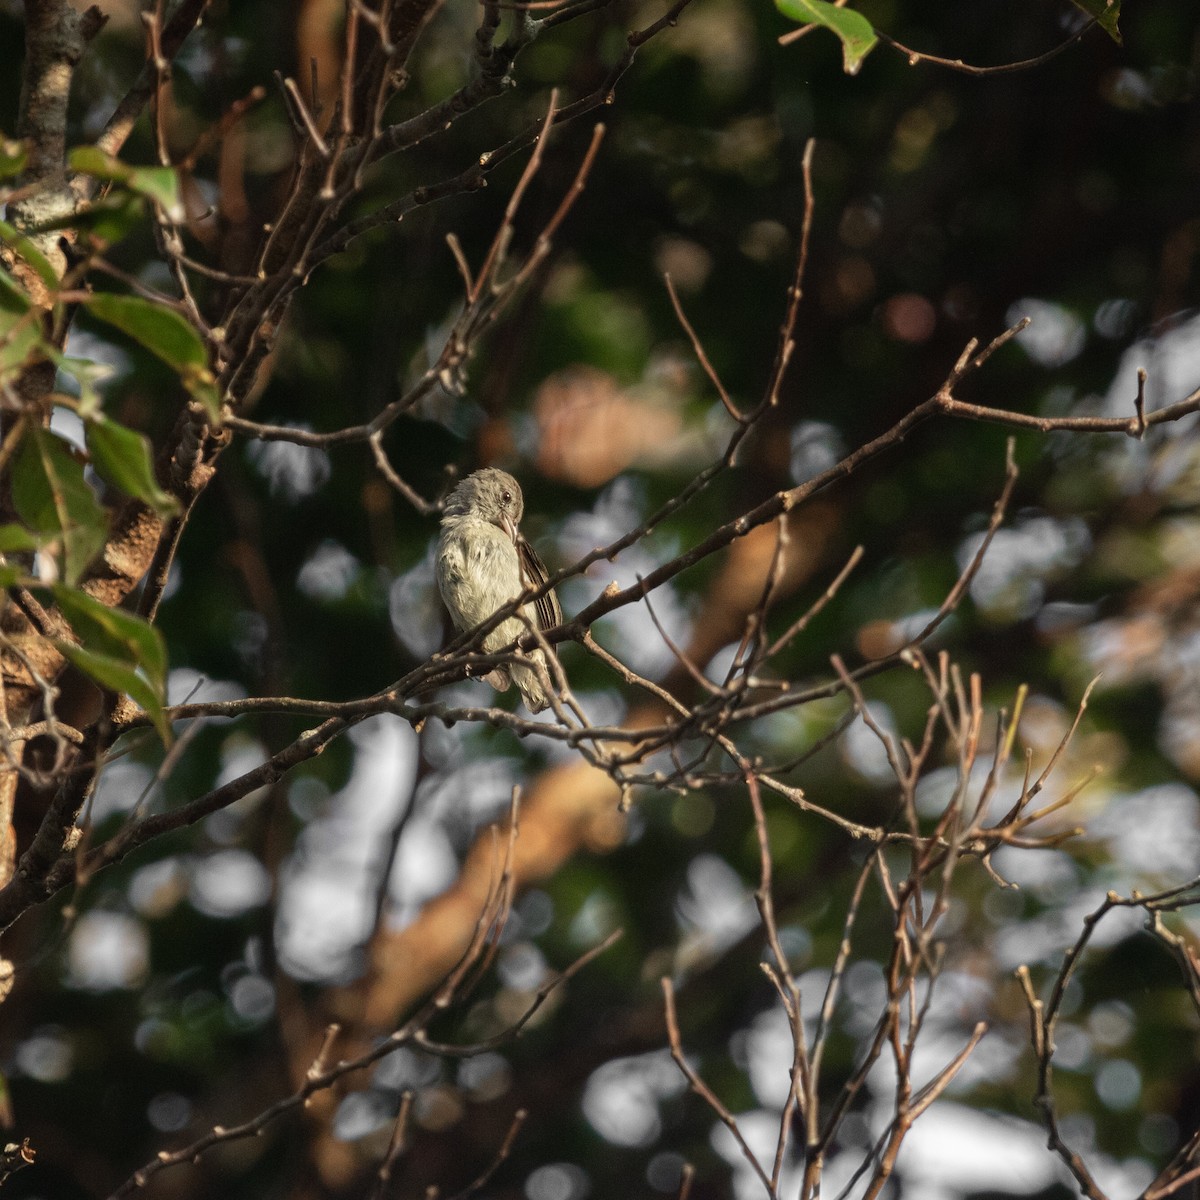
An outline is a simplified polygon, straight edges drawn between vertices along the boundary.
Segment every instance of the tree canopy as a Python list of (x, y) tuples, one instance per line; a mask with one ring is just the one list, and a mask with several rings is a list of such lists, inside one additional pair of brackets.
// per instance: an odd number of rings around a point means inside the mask
[[(1200, 716), (1200, 259), (1200, 9), (1168, 0), (850, 0), (536, 0), (253, 0), (71, 6), (64, 0), (0, 1), (0, 668), (0, 876), (2, 1185), (14, 1196), (528, 1197), (1185, 1196), (1200, 1163), (1197, 1099)], [(511, 470), (525, 491), (524, 534), (546, 562), (565, 620), (495, 653), (451, 627), (435, 586), (432, 545), (453, 482), (483, 465)], [(551, 646), (552, 709), (536, 717), (480, 676)]]

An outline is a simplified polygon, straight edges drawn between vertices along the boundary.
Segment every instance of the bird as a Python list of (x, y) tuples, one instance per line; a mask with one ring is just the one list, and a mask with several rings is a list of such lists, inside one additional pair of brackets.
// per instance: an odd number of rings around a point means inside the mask
[[(549, 576), (541, 559), (520, 533), (519, 526), (523, 513), (523, 494), (515, 477), (498, 468), (484, 468), (464, 477), (448, 495), (443, 511), (435, 561), (437, 583), (444, 602), (457, 629), (465, 633), (477, 627), (527, 587), (544, 584)], [(530, 627), (545, 631), (563, 622), (562, 608), (552, 588), (520, 609), (526, 620), (516, 614), (500, 623), (482, 641), (482, 650), (489, 654), (510, 645)], [(483, 679), (501, 692), (514, 681), (529, 711), (539, 713), (551, 704), (547, 689), (534, 667), (513, 663), (495, 667)], [(541, 648), (523, 652), (533, 661), (545, 666), (545, 656)]]

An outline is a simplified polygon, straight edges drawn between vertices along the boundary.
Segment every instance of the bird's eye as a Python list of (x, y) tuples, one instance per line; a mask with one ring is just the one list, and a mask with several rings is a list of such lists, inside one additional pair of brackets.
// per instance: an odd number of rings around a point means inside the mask
[(512, 494), (510, 490), (505, 490), (502, 495), (502, 499), (505, 504), (508, 504), (512, 502)]

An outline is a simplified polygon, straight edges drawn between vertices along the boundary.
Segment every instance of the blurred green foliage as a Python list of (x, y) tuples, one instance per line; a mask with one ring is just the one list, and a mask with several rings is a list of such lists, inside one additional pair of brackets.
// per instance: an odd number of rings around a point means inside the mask
[[(1134, 359), (1149, 368), (1148, 407), (1177, 402), (1198, 385), (1199, 10), (1167, 0), (1126, 4), (1120, 46), (1097, 30), (1035, 69), (981, 76), (951, 72), (878, 45), (849, 77), (836, 40), (822, 33), (780, 47), (790, 23), (765, 2), (699, 0), (648, 46), (603, 113), (609, 134), (537, 286), (507, 315), (471, 365), (466, 395), (443, 394), (390, 428), (385, 445), (398, 472), (426, 497), (487, 459), (512, 465), (525, 487), (527, 527), (554, 568), (639, 523), (717, 453), (730, 428), (676, 321), (660, 275), (670, 271), (690, 319), (736, 404), (752, 404), (768, 378), (803, 215), (801, 154), (815, 137), (815, 220), (794, 358), (783, 395), (729, 473), (626, 559), (562, 590), (569, 616), (620, 570), (644, 570), (881, 431), (937, 389), (970, 337), (986, 341), (1030, 311), (1033, 327), (969, 380), (963, 399), (1030, 413), (1132, 413)], [(998, 707), (1030, 684), (1024, 739), (1043, 763), (1091, 677), (1103, 671), (1062, 786), (1097, 761), (1106, 771), (1081, 800), (1085, 838), (1042, 859), (1007, 893), (971, 864), (962, 869), (950, 958), (958, 987), (947, 1034), (988, 1018), (994, 1056), (953, 1090), (953, 1101), (1032, 1122), (1033, 1066), (1018, 986), (987, 971), (1027, 960), (1044, 982), (1105, 889), (1154, 888), (1195, 874), (1200, 766), (1200, 449), (1192, 420), (1137, 442), (1019, 433), (1017, 497), (981, 580), (938, 637)], [(76, 895), (22, 921), (9, 954), (24, 962), (0, 1049), (18, 1123), (41, 1159), (6, 1185), (14, 1196), (103, 1195), (164, 1146), (252, 1114), (289, 1089), (274, 997), (305, 1009), (327, 983), (355, 978), (365, 929), (328, 930), (327, 976), (308, 974), (279, 950), (309, 910), (279, 914), (280, 890), (326, 858), (340, 890), (371, 895), (381, 841), (363, 847), (350, 825), (405, 798), (416, 739), (402, 739), (381, 779), (368, 740), (339, 742), (287, 786), (282, 807), (251, 798), (103, 873)], [(692, 795), (639, 793), (624, 844), (581, 856), (521, 902), (499, 976), (481, 987), (459, 1032), (487, 1036), (525, 988), (516, 951), (559, 968), (618, 925), (625, 938), (571, 982), (520, 1042), (504, 1049), (510, 1083), (478, 1100), (450, 1065), (412, 1062), (343, 1128), (381, 1158), (404, 1081), (461, 1098), (457, 1121), (425, 1120), (406, 1164), (405, 1187), (461, 1187), (485, 1168), (518, 1104), (532, 1117), (486, 1194), (540, 1200), (594, 1196), (674, 1194), (680, 1155), (698, 1166), (694, 1198), (730, 1195), (734, 1169), (711, 1138), (712, 1114), (677, 1082), (608, 1093), (645, 1119), (618, 1145), (580, 1107), (605, 1063), (661, 1051), (659, 975), (676, 972), (685, 1045), (731, 1111), (769, 1110), (746, 1049), (773, 1001), (746, 891), (757, 883), (757, 845), (741, 788)], [(443, 640), (424, 557), (436, 527), (382, 486), (364, 446), (312, 452), (238, 441), (191, 522), (160, 617), (177, 701), (201, 680), (228, 693), (354, 698), (384, 686)], [(418, 210), (317, 271), (293, 308), (252, 417), (326, 430), (369, 420), (428, 364), (461, 298), (446, 232), (478, 266), (522, 166), (511, 162), (477, 192)], [(917, 628), (951, 588), (1002, 486), (1006, 432), (987, 425), (930, 424), (830, 493), (823, 564), (773, 618), (780, 630), (816, 598), (856, 544), (864, 563), (777, 667), (791, 679), (828, 679), (831, 652), (859, 662), (877, 637)], [(1091, 951), (1073, 991), (1058, 1100), (1080, 1144), (1135, 1182), (1166, 1160), (1200, 1115), (1196, 1016), (1162, 947), (1125, 925)], [(651, 5), (615, 4), (539, 40), (519, 65), (516, 91), (371, 175), (361, 209), (456, 171), (545, 111), (552, 85), (573, 96), (595, 86)], [(177, 159), (231, 103), (280, 72), (300, 77), (292, 9), (249, 0), (216, 4), (175, 67), (170, 132)], [(416, 796), (421, 852), (454, 860), (549, 752), (496, 730), (455, 728), (423, 734)], [(875, 1), (854, 6), (905, 47), (986, 67), (1038, 56), (1070, 36), (1081, 17), (1069, 3)], [(772, 804), (777, 906), (801, 973), (829, 968), (863, 850), (820, 822)], [(137, 742), (95, 797), (100, 832), (137, 802), (179, 806), (306, 726), (275, 717), (199, 729), (165, 784), (153, 780), (162, 747)], [(159, 438), (176, 417), (170, 354), (107, 314), (133, 341), (86, 322), (67, 352), (112, 363), (104, 404), (110, 418)], [(161, 1195), (284, 1196), (303, 1192), (301, 1135), (296, 1124), (160, 1178)], [(234, 256), (278, 200), (292, 141), (275, 92), (240, 126), (246, 220), (206, 235)], [(887, 821), (895, 790), (862, 743), (841, 739), (797, 770), (793, 782), (850, 820)], [(88, 53), (76, 85), (74, 145), (92, 138), (141, 62), (141, 28), (122, 7)], [(420, 111), (464, 80), (477, 7), (455, 1), (431, 25), (392, 119)], [(603, 419), (564, 436), (612, 446), (613, 478), (573, 474), (548, 451), (547, 386), (582, 369)], [(829, 1054), (830, 1086), (849, 1073), (863, 1038), (852, 1011), (891, 941), (870, 888), (854, 951), (861, 971)], [(517, 224), (518, 243), (535, 237), (573, 177), (591, 128), (558, 130)], [(786, 760), (830, 730), (845, 707), (833, 701), (763, 725), (755, 751)], [(930, 697), (913, 673), (875, 678), (867, 693), (902, 735), (919, 739)], [(8, 0), (0, 21), (0, 131), (14, 128), (22, 49), (20, 10)], [(648, 623), (600, 622), (595, 633), (653, 672), (671, 664)], [(683, 574), (655, 608), (675, 634), (687, 629), (717, 564)], [(562, 659), (579, 694), (616, 720), (625, 701), (592, 661), (568, 647)], [(109, 251), (120, 270), (166, 286), (144, 221)], [(427, 896), (402, 848), (393, 890), (401, 919)], [(201, 200), (215, 187), (218, 160), (204, 153), (191, 181)], [(145, 120), (121, 157), (154, 161)], [(1135, 1095), (1110, 1072), (1116, 1060), (1136, 1068)], [(972, 1191), (947, 1165), (946, 1195)], [(556, 1162), (582, 1172), (530, 1179)], [(267, 864), (261, 881), (237, 850)]]

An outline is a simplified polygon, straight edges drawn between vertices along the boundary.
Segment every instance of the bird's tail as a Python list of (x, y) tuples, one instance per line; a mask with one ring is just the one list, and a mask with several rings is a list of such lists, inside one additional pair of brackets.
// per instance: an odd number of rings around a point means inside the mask
[[(541, 675), (537, 669), (531, 666), (513, 663), (508, 669), (530, 713), (539, 713), (551, 705), (550, 695)], [(545, 659), (542, 651), (536, 649), (528, 656), (544, 666)]]

